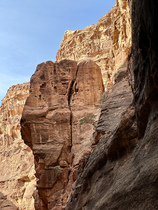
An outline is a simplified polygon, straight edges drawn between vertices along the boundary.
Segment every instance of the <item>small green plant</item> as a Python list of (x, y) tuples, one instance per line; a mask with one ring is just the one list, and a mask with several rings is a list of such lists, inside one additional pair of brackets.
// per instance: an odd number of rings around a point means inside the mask
[(126, 61), (118, 68), (122, 68), (127, 67), (128, 62)]
[(107, 101), (108, 97), (108, 92), (104, 92), (101, 97), (99, 101), (100, 104), (103, 104)]
[(96, 125), (95, 116), (92, 112), (91, 114), (86, 115), (84, 118), (80, 119), (80, 125), (86, 124), (90, 124), (94, 126), (95, 129)]
[(62, 194), (62, 190), (60, 190), (56, 192), (56, 196), (58, 197)]
[(115, 79), (117, 75), (117, 73), (116, 71), (113, 75), (114, 80)]
[(59, 167), (60, 166), (55, 166), (54, 168), (56, 172), (57, 175), (59, 175), (63, 172), (62, 171)]

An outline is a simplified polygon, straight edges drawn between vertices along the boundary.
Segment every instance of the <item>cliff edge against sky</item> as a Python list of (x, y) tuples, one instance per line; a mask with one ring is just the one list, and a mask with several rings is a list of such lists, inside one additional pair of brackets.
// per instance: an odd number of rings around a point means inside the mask
[(113, 81), (113, 77), (118, 68), (126, 62), (128, 54), (131, 44), (131, 24), (130, 13), (128, 3), (128, 1), (124, 1), (117, 1), (117, 4), (105, 15), (98, 21), (97, 25), (93, 25), (89, 26), (82, 30), (70, 31), (66, 31), (63, 39), (61, 43), (60, 48), (57, 53), (56, 60), (59, 61), (63, 59), (70, 59), (79, 62), (83, 60), (92, 60), (96, 62), (100, 67), (102, 72), (104, 85), (106, 91), (110, 85)]
[[(158, 205), (157, 194), (158, 155), (157, 150), (158, 127), (157, 112), (158, 78), (157, 63), (158, 45), (157, 40), (158, 30), (156, 25), (158, 18), (158, 2), (151, 0), (118, 0), (116, 5), (103, 17), (98, 21), (97, 25), (92, 25), (82, 30), (66, 31), (57, 55), (57, 61), (54, 63), (50, 61), (38, 65), (36, 70), (31, 79), (30, 84), (17, 85), (11, 88), (4, 99), (0, 110), (1, 122), (0, 132), (1, 160), (1, 179), (0, 183), (2, 191), (0, 195), (0, 208), (4, 210), (7, 205), (14, 209), (34, 209), (34, 201), (32, 195), (34, 191), (35, 209), (44, 210), (79, 210), (140, 209), (157, 209)], [(37, 186), (35, 191), (35, 182), (33, 159), (35, 166), (37, 181)], [(21, 134), (26, 146), (21, 139), (20, 130), (20, 117), (21, 119)], [(10, 173), (3, 169), (7, 168)], [(103, 83), (105, 86), (105, 93)]]

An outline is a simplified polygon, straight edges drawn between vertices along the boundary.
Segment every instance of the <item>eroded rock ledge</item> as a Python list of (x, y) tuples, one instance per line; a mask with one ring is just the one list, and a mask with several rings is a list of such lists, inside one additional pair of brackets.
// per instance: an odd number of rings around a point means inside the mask
[(78, 65), (75, 61), (65, 60), (58, 63), (48, 62), (38, 65), (36, 70), (31, 79), (30, 86), (30, 94), (26, 102), (22, 116), (21, 123), (21, 128), (22, 136), (26, 144), (30, 146), (33, 151), (35, 159), (36, 175), (38, 179), (38, 192), (35, 193), (36, 203), (36, 209), (51, 209), (56, 207), (61, 208), (65, 205), (72, 189), (72, 185), (76, 179), (79, 161), (92, 151), (91, 144), (92, 146), (91, 139), (93, 131), (93, 125), (91, 124), (80, 125), (80, 119), (92, 113), (96, 119), (99, 113), (98, 102), (103, 92), (103, 82), (100, 68), (92, 61), (84, 61)]

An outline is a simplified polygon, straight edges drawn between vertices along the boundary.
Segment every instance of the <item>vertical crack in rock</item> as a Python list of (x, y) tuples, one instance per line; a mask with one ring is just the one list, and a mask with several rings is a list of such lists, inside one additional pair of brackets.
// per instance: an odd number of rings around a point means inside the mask
[(78, 65), (76, 72), (75, 79), (71, 82), (68, 94), (68, 105), (71, 111), (71, 106), (70, 103), (71, 105), (71, 100), (73, 93), (73, 88), (74, 84), (76, 81), (77, 76), (79, 67)]
[(71, 129), (70, 133), (71, 131), (70, 135), (71, 141), (70, 151), (71, 153), (72, 143), (73, 145), (72, 136), (72, 114), (71, 105), (70, 107), (70, 129)]
[(68, 104), (70, 111), (70, 123), (71, 135), (70, 133), (71, 143), (70, 151), (71, 153), (72, 143), (72, 135), (73, 137), (72, 132), (73, 132), (72, 129), (72, 125), (73, 115), (71, 107), (71, 99), (74, 92), (73, 88), (74, 90), (74, 84), (75, 84), (78, 72), (79, 67), (78, 65), (76, 72), (75, 79), (71, 81), (70, 86), (68, 93)]
[(75, 80), (73, 80), (70, 85), (69, 91), (68, 94), (68, 105), (71, 111), (71, 105), (70, 105), (73, 92), (73, 87)]

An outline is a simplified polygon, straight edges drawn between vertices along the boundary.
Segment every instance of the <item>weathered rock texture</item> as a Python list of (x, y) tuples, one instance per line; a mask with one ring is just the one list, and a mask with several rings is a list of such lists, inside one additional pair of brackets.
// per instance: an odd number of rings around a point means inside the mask
[(33, 157), (31, 149), (27, 146), (26, 146), (21, 138), (20, 127), (20, 121), (23, 108), (27, 97), (29, 93), (29, 83), (26, 83), (14, 86), (13, 86), (8, 90), (7, 94), (3, 100), (0, 109), (0, 191), (2, 196), (0, 196), (0, 209), (14, 209), (29, 210), (27, 209), (34, 210), (34, 200), (32, 196), (35, 188), (35, 182)]
[(18, 210), (17, 206), (14, 205), (11, 201), (7, 200), (7, 196), (4, 196), (0, 191), (0, 209), (3, 210)]
[(127, 68), (121, 68), (115, 76), (115, 85), (111, 86), (108, 93), (103, 94), (108, 94), (104, 100), (100, 116), (98, 122), (94, 137), (94, 143), (98, 143), (92, 154), (91, 154), (85, 167), (82, 173), (79, 174), (74, 192), (70, 198), (69, 202), (66, 209), (98, 209), (96, 210), (105, 209), (111, 209), (118, 201), (114, 199), (110, 198), (121, 189), (124, 186), (119, 186), (120, 179), (118, 179), (120, 173), (124, 172), (124, 168), (121, 168), (126, 162), (129, 156), (136, 146), (137, 142), (137, 128), (135, 118), (134, 107), (132, 106), (133, 96), (132, 90), (128, 83), (127, 74)]
[(70, 31), (66, 31), (63, 39), (61, 43), (60, 48), (57, 53), (56, 60), (59, 61), (63, 59), (69, 59), (77, 61), (87, 60), (90, 59), (96, 62), (101, 68), (103, 76), (104, 84), (105, 88), (107, 89), (113, 80), (113, 75), (121, 65), (125, 63), (127, 58), (129, 49), (131, 45), (131, 27), (129, 9), (127, 0), (122, 1), (117, 1), (117, 4), (104, 16), (98, 21), (97, 25), (93, 25), (89, 26), (82, 30)]
[[(22, 116), (21, 125), (22, 136), (26, 144), (30, 146), (33, 151), (35, 158), (36, 175), (38, 179), (38, 190), (35, 194), (36, 202), (36, 209), (61, 209), (66, 203), (76, 178), (79, 162), (84, 162), (91, 151), (91, 137), (93, 132), (94, 118), (97, 118), (99, 111), (97, 104), (103, 92), (103, 82), (100, 68), (92, 61), (83, 61), (78, 66), (76, 61), (64, 60), (58, 63), (48, 62), (38, 65), (36, 70), (31, 79), (30, 85), (30, 94), (26, 102)], [(93, 116), (90, 123), (88, 124), (81, 125), (80, 120), (88, 116)]]
[[(115, 82), (103, 96), (100, 101), (103, 103), (97, 126), (96, 126), (93, 118), (98, 116), (98, 101), (103, 91), (101, 72), (98, 66), (93, 61), (81, 62), (78, 66), (76, 61), (63, 60), (58, 63), (47, 62), (39, 65), (31, 80), (30, 96), (27, 100), (21, 121), (22, 135), (26, 143), (31, 147), (34, 152), (38, 185), (35, 195), (36, 201), (36, 209), (63, 209), (65, 204), (67, 210), (104, 210), (115, 209), (119, 210), (150, 209), (158, 209), (158, 203), (158, 134), (158, 59), (158, 30), (157, 26), (158, 16), (158, 2), (153, 0), (135, 0), (128, 1), (131, 6), (132, 22), (132, 48), (129, 57), (129, 63), (128, 76), (125, 68), (120, 68), (113, 78)], [(121, 39), (127, 31), (119, 28), (121, 18), (129, 23), (124, 15), (127, 11), (127, 1), (119, 0), (116, 5), (107, 15), (115, 16), (115, 30), (103, 17), (96, 26), (91, 26), (81, 31), (67, 32), (57, 55), (58, 60), (66, 57), (65, 50), (69, 58), (79, 61), (83, 58), (91, 57), (99, 63), (95, 54), (99, 56), (105, 52), (96, 43), (104, 38), (97, 28), (103, 26), (101, 32), (107, 32), (103, 30), (106, 23), (112, 36), (112, 41), (107, 37), (112, 50), (110, 51), (107, 46), (108, 56), (114, 56), (113, 60), (109, 59), (106, 64), (110, 70), (107, 82), (111, 80), (111, 71), (119, 64), (120, 46), (126, 51), (128, 45), (122, 45)], [(2, 193), (0, 197), (0, 204), (6, 206), (7, 198)], [(87, 42), (84, 33), (88, 33), (89, 37)], [(91, 32), (98, 38), (92, 39)], [(92, 139), (93, 127), (96, 127)], [(81, 124), (88, 121), (92, 124)], [(9, 203), (11, 207), (16, 209), (13, 204)], [(130, 35), (126, 39), (130, 42)], [(102, 50), (98, 53), (97, 47)], [(96, 34), (92, 32), (98, 30)], [(83, 46), (87, 46), (86, 51)]]
[(133, 64), (132, 68), (134, 76), (134, 81), (135, 99), (137, 118), (138, 120), (139, 136), (142, 137), (144, 136), (148, 123), (151, 119), (156, 111), (157, 107), (156, 103), (158, 98), (157, 92), (158, 88), (158, 80), (157, 82), (158, 74), (157, 68), (158, 60), (157, 62), (158, 46), (158, 42), (157, 38), (158, 34), (158, 28), (156, 27), (156, 23), (158, 19), (158, 2), (150, 1), (145, 0), (144, 2), (138, 1), (138, 6), (139, 10), (135, 7), (136, 3), (133, 0), (132, 20), (133, 20), (132, 24), (133, 32), (132, 36), (133, 42), (131, 57)]
[[(98, 144), (93, 152), (90, 156), (86, 165), (83, 171), (78, 177), (75, 190), (70, 199), (66, 209), (81, 210), (89, 210), (93, 209), (98, 210), (114, 209), (123, 210), (127, 209), (131, 210), (138, 209), (158, 209), (158, 203), (157, 195), (158, 191), (158, 143), (158, 85), (158, 62), (157, 58), (158, 54), (158, 30), (157, 26), (158, 16), (158, 2), (153, 0), (133, 0), (131, 9), (132, 17), (132, 49), (129, 57), (130, 63), (130, 81), (134, 94), (134, 107), (130, 106), (121, 116), (118, 123), (116, 119), (118, 114), (110, 118), (116, 123), (116, 127), (112, 126), (101, 116), (107, 111), (106, 117), (110, 117), (109, 107), (112, 101), (111, 93), (102, 110), (100, 120), (97, 129), (102, 136)], [(116, 98), (119, 91), (121, 96), (122, 89), (117, 89)], [(110, 130), (109, 136), (103, 132)]]

